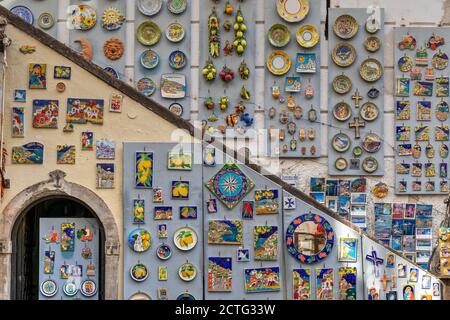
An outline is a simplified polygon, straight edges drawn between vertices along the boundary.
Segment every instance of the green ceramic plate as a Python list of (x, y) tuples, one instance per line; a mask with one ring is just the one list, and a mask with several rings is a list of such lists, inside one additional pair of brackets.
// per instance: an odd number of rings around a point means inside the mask
[(290, 32), (287, 26), (286, 26), (282, 24), (275, 24), (269, 29), (268, 34), (268, 38), (271, 45), (275, 47), (280, 48), (285, 46), (290, 42), (291, 36)]
[(152, 46), (158, 43), (161, 37), (161, 31), (158, 25), (155, 23), (151, 21), (145, 21), (139, 25), (137, 30), (136, 32), (137, 40), (142, 44), (146, 46)]

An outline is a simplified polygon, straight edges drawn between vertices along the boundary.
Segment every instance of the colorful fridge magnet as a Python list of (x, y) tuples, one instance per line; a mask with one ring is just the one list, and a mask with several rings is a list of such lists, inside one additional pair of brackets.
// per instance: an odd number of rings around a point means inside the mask
[(206, 166), (213, 167), (216, 165), (215, 156), (215, 148), (210, 146), (208, 146), (204, 148), (203, 163)]
[(158, 288), (157, 293), (158, 300), (168, 300), (168, 289), (166, 288)]
[(85, 259), (90, 259), (92, 256), (92, 250), (88, 247), (86, 246), (82, 248), (81, 257)]
[(114, 183), (115, 165), (112, 163), (97, 163), (96, 168), (96, 187), (99, 189), (110, 189), (114, 188)]
[(216, 199), (210, 199), (206, 201), (206, 205), (208, 213), (217, 213), (218, 211), (217, 207), (217, 203)]
[(446, 53), (443, 52), (439, 50), (438, 52), (433, 55), (432, 59), (432, 63), (433, 67), (437, 70), (443, 70), (447, 68), (449, 59)]
[(156, 252), (157, 257), (161, 260), (167, 260), (171, 258), (172, 254), (172, 250), (170, 246), (166, 244), (162, 244), (157, 247)]
[(357, 271), (356, 267), (342, 267), (338, 269), (339, 279), (339, 300), (356, 300), (357, 290), (356, 285), (357, 275)]
[(358, 251), (357, 250), (357, 244), (358, 242), (356, 238), (340, 238), (339, 240), (338, 253), (338, 261), (341, 262), (357, 262)]
[(153, 152), (138, 151), (135, 155), (135, 186), (138, 188), (144, 188), (151, 189), (153, 186)]
[(316, 298), (319, 300), (334, 300), (334, 273), (333, 269), (326, 268), (324, 269), (316, 269)]
[(171, 191), (172, 199), (178, 199), (182, 200), (185, 199), (189, 199), (190, 187), (189, 181), (172, 181), (171, 184)]
[(145, 223), (145, 201), (142, 199), (137, 199), (133, 200), (133, 223), (137, 224), (141, 224)]
[(254, 201), (243, 201), (242, 212), (242, 219), (253, 219), (254, 209)]
[(408, 78), (397, 78), (396, 83), (396, 96), (399, 97), (409, 97), (410, 95), (410, 79)]
[(82, 151), (92, 151), (94, 147), (94, 133), (92, 132), (82, 132), (81, 135), (81, 139)]
[(55, 243), (55, 244), (59, 243), (59, 236), (58, 232), (54, 230), (54, 227), (52, 227), (52, 230), (43, 237), (42, 240), (45, 240), (45, 243), (48, 244)]
[(448, 97), (449, 95), (449, 78), (447, 77), (440, 77), (435, 79), (436, 85), (436, 96), (439, 97)]
[(421, 126), (415, 126), (414, 128), (415, 136), (415, 140), (418, 141), (429, 141), (430, 139), (429, 126), (419, 125)]
[(82, 227), (84, 228), (79, 228), (77, 231), (77, 239), (81, 241), (82, 242), (89, 242), (93, 240), (94, 232), (95, 231), (86, 227)]
[(208, 292), (232, 292), (232, 257), (208, 257)]
[(298, 76), (291, 76), (285, 78), (285, 91), (288, 92), (300, 92), (301, 90), (301, 78)]
[(150, 233), (146, 230), (142, 228), (138, 228), (130, 232), (127, 239), (128, 245), (134, 252), (141, 253), (147, 251), (151, 246), (151, 237)]
[(419, 121), (431, 121), (431, 116), (432, 118), (431, 111), (431, 102), (429, 101), (419, 101), (417, 104), (417, 113), (416, 120)]
[(158, 238), (160, 239), (164, 239), (168, 237), (167, 224), (159, 224), (158, 227), (158, 232), (157, 230)]
[(31, 63), (33, 64), (29, 64), (29, 89), (46, 89), (47, 85), (46, 71), (47, 65), (45, 64), (37, 64)]
[(411, 128), (408, 126), (396, 126), (396, 141), (409, 141), (410, 139)]
[(71, 275), (71, 266), (66, 264), (62, 264), (60, 268), (60, 278), (63, 279), (68, 279)]
[(122, 111), (124, 95), (117, 93), (112, 93), (110, 97), (110, 104), (109, 111), (112, 112), (117, 113), (121, 113)]
[(96, 283), (92, 280), (86, 280), (82, 282), (81, 285), (80, 291), (83, 296), (88, 297), (93, 297), (97, 292), (97, 287)]
[(398, 60), (398, 67), (400, 71), (401, 72), (406, 73), (411, 71), (414, 64), (413, 60), (409, 57), (406, 55), (405, 55)]
[(286, 210), (292, 210), (296, 209), (296, 198), (292, 196), (284, 196), (283, 199), (283, 209)]
[(186, 282), (190, 282), (190, 281), (194, 280), (197, 274), (197, 270), (195, 266), (191, 263), (187, 262), (180, 266), (178, 270), (178, 274), (180, 278), (181, 279)]
[(14, 102), (26, 102), (26, 90), (22, 89), (15, 89), (13, 99), (14, 97)]
[(58, 286), (56, 282), (56, 281), (49, 279), (43, 281), (40, 286), (40, 291), (43, 296), (48, 297), (52, 297), (56, 295), (58, 291)]
[(182, 251), (188, 251), (193, 249), (196, 245), (198, 241), (198, 238), (196, 233), (193, 228), (187, 227), (182, 227), (178, 229), (177, 229), (174, 234), (173, 240), (177, 248)]
[(54, 271), (55, 251), (47, 250), (49, 251), (45, 251), (44, 264), (44, 274), (53, 274), (54, 272)]
[(54, 129), (58, 128), (59, 100), (33, 100), (33, 128), (50, 128)]
[(163, 201), (163, 192), (162, 188), (155, 188), (154, 186), (153, 190), (152, 199), (153, 203), (162, 203)]
[(317, 67), (316, 54), (314, 53), (297, 53), (296, 62), (296, 72), (301, 73), (316, 73), (317, 71)]
[(44, 146), (37, 142), (32, 142), (22, 146), (18, 146), (12, 147), (12, 154), (11, 156), (12, 160), (12, 164), (42, 164), (43, 162), (44, 150)]
[(410, 120), (410, 102), (408, 101), (397, 101), (396, 104), (396, 111), (395, 116), (396, 114), (396, 120)]
[(239, 220), (210, 220), (208, 223), (208, 244), (225, 245), (238, 245), (242, 244), (242, 222)]
[(276, 261), (278, 257), (278, 226), (254, 226), (254, 260), (263, 261)]
[(449, 116), (449, 107), (448, 103), (443, 100), (437, 103), (435, 110), (435, 115), (437, 119), (437, 120), (442, 121), (442, 122), (447, 120)]
[(169, 152), (168, 155), (168, 162), (167, 169), (170, 170), (192, 171), (192, 153), (188, 152), (184, 152), (180, 151), (181, 152)]
[(61, 226), (60, 248), (62, 252), (73, 252), (75, 248), (75, 224), (73, 223), (62, 223)]
[(116, 147), (115, 141), (111, 140), (103, 139), (101, 140), (97, 140), (96, 143), (96, 158), (100, 160), (114, 160), (115, 158), (115, 145)]
[(71, 67), (67, 66), (55, 66), (54, 69), (54, 78), (57, 79), (61, 79), (70, 80), (71, 76)]
[(431, 97), (433, 92), (433, 82), (423, 81), (416, 81), (414, 84), (413, 90), (413, 94), (416, 96), (418, 96)]
[(311, 296), (311, 273), (310, 269), (293, 269), (293, 300), (310, 300)]
[(173, 215), (173, 211), (171, 206), (155, 206), (153, 210), (153, 219), (156, 220), (172, 220)]
[(195, 206), (182, 206), (184, 207), (180, 207), (180, 219), (197, 219), (197, 207)]
[(410, 284), (406, 284), (408, 285), (404, 285), (402, 290), (403, 300), (415, 300), (415, 289), (414, 285)]
[(239, 248), (238, 250), (237, 248), (237, 261), (240, 262), (249, 262), (250, 260), (250, 253), (248, 249)]
[(435, 141), (449, 141), (449, 127), (446, 125), (442, 124), (435, 127)]
[(100, 125), (103, 124), (104, 116), (104, 100), (98, 99), (87, 99), (71, 98), (67, 98), (67, 107), (66, 122), (71, 123), (79, 123), (84, 124), (89, 122), (91, 123)]
[(24, 126), (25, 128), (24, 120), (25, 122), (24, 116), (25, 108), (21, 106), (19, 107), (12, 107), (11, 116), (12, 137), (15, 138), (23, 138), (25, 133), (24, 130), (25, 132)]
[(245, 281), (245, 290), (247, 293), (270, 292), (275, 292), (281, 290), (281, 280), (279, 267), (264, 267), (262, 268), (244, 269)]
[(410, 50), (414, 50), (416, 47), (417, 42), (415, 38), (413, 36), (409, 35), (404, 35), (406, 36), (403, 36), (401, 41), (397, 45), (400, 50), (406, 50), (406, 49)]
[(268, 189), (266, 190), (255, 190), (255, 212), (257, 215), (264, 214), (275, 214), (279, 213), (279, 206), (280, 208), (279, 199), (279, 189)]
[(397, 265), (397, 274), (398, 278), (406, 278), (406, 265), (401, 263)]

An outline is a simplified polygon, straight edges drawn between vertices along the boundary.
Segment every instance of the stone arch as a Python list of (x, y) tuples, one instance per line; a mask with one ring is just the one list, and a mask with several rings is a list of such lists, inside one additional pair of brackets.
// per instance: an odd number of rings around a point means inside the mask
[(39, 201), (46, 198), (53, 197), (66, 197), (74, 199), (82, 203), (94, 212), (102, 225), (105, 235), (104, 262), (105, 284), (105, 299), (111, 300), (118, 299), (119, 273), (119, 261), (120, 245), (118, 228), (112, 212), (102, 198), (101, 198), (93, 191), (81, 185), (64, 180), (66, 175), (62, 170), (56, 170), (49, 173), (50, 179), (33, 185), (25, 189), (16, 195), (7, 205), (0, 216), (0, 299), (10, 299), (11, 279), (12, 232), (17, 218), (28, 208)]

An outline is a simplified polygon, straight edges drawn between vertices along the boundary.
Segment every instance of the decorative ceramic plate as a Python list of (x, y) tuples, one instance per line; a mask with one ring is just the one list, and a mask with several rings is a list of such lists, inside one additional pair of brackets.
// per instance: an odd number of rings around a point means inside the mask
[(146, 46), (150, 46), (154, 45), (158, 43), (161, 37), (161, 31), (158, 25), (155, 23), (151, 21), (144, 21), (139, 25), (137, 30), (136, 32), (137, 40), (142, 44)]
[(267, 67), (270, 72), (275, 75), (283, 75), (290, 71), (291, 65), (291, 61), (289, 56), (286, 52), (279, 50), (278, 51), (272, 52), (269, 56), (267, 60)]
[(377, 33), (380, 30), (381, 26), (381, 22), (376, 19), (368, 19), (366, 22), (365, 26), (365, 30), (369, 33), (373, 34)]
[(388, 185), (386, 183), (380, 182), (376, 184), (373, 189), (373, 194), (378, 198), (384, 198), (388, 195), (389, 189)]
[(191, 263), (187, 262), (180, 266), (178, 272), (179, 277), (184, 281), (188, 282), (194, 280), (195, 276), (196, 278), (197, 272), (196, 267)]
[(351, 144), (351, 140), (349, 136), (347, 134), (343, 133), (339, 133), (335, 135), (332, 140), (332, 145), (334, 150), (341, 153), (345, 152), (350, 148)]
[(333, 28), (334, 33), (340, 38), (345, 39), (347, 40), (352, 38), (357, 34), (359, 27), (358, 23), (354, 17), (350, 15), (345, 14), (340, 16), (339, 16), (335, 21)]
[(177, 15), (182, 13), (186, 10), (187, 6), (187, 1), (185, 0), (168, 0), (167, 5), (167, 7), (169, 11), (170, 12)]
[(161, 75), (161, 80), (160, 84), (161, 96), (168, 99), (180, 99), (186, 97), (186, 78), (184, 74), (171, 73), (169, 74), (165, 74)]
[(178, 116), (182, 116), (184, 109), (182, 105), (178, 103), (172, 103), (169, 107), (169, 111), (170, 111), (174, 114)]
[(350, 105), (343, 101), (336, 104), (333, 109), (333, 114), (335, 118), (339, 121), (347, 121), (352, 115), (352, 111)]
[(315, 26), (306, 24), (298, 28), (298, 29), (296, 33), (296, 37), (297, 41), (301, 47), (307, 48), (311, 48), (315, 46), (319, 41), (320, 36), (318, 31)]
[(185, 35), (185, 31), (183, 25), (177, 22), (174, 22), (169, 25), (166, 30), (166, 36), (169, 41), (175, 43), (180, 42), (184, 39)]
[(162, 4), (162, 0), (138, 0), (137, 6), (138, 6), (139, 11), (143, 14), (147, 16), (152, 16), (157, 14), (161, 10)]
[(362, 62), (359, 71), (360, 75), (362, 79), (368, 82), (373, 82), (377, 81), (382, 77), (383, 73), (383, 68), (381, 64), (378, 60), (371, 58), (369, 58)]
[(47, 30), (54, 26), (54, 19), (52, 15), (50, 13), (44, 12), (38, 17), (38, 21), (37, 22), (40, 28)]
[(344, 171), (348, 167), (348, 163), (346, 159), (341, 157), (335, 161), (335, 168), (340, 171)]
[(269, 43), (273, 46), (279, 48), (286, 46), (290, 41), (291, 37), (291, 34), (287, 26), (286, 26), (282, 24), (275, 24), (269, 29), (268, 34)]
[(147, 96), (148, 97), (152, 96), (156, 90), (157, 85), (156, 84), (154, 80), (148, 77), (143, 77), (145, 78), (141, 78), (136, 84), (136, 89), (141, 93)]
[(141, 54), (140, 59), (141, 64), (144, 68), (149, 69), (153, 69), (157, 67), (159, 65), (160, 59), (159, 55), (154, 51), (150, 49), (148, 49)]
[(381, 41), (378, 37), (374, 36), (370, 36), (365, 39), (364, 45), (367, 51), (371, 52), (375, 52), (379, 50), (381, 47)]
[(81, 290), (82, 295), (86, 297), (91, 297), (95, 295), (97, 291), (97, 287), (96, 283), (92, 280), (86, 280), (82, 282), (80, 292)]
[(166, 244), (162, 244), (157, 247), (156, 252), (157, 257), (162, 260), (169, 260), (172, 255), (172, 250), (170, 246)]
[(352, 152), (355, 157), (360, 157), (362, 155), (363, 151), (363, 149), (359, 146), (357, 146), (353, 148)]
[(341, 42), (336, 45), (332, 53), (332, 59), (336, 65), (340, 66), (341, 67), (347, 67), (353, 64), (356, 58), (356, 51), (354, 47), (349, 43), (347, 43)]
[(149, 275), (147, 267), (144, 264), (140, 263), (136, 263), (138, 264), (133, 265), (130, 270), (130, 276), (133, 280), (137, 282), (141, 282), (145, 281), (148, 277)]
[(97, 19), (97, 15), (95, 9), (88, 5), (81, 4), (79, 5), (71, 6), (73, 9), (70, 14), (69, 20), (74, 29), (79, 30), (86, 31), (91, 29), (95, 26)]
[(152, 300), (150, 296), (150, 295), (147, 294), (142, 292), (138, 292), (131, 295), (128, 300)]
[(367, 121), (369, 122), (373, 121), (377, 119), (379, 115), (379, 110), (376, 104), (375, 104), (371, 102), (367, 102), (363, 104), (360, 109), (360, 115), (362, 119)]
[(381, 139), (377, 134), (373, 133), (368, 133), (364, 138), (362, 142), (362, 146), (364, 150), (370, 153), (374, 153), (380, 150), (382, 143)]
[(398, 60), (398, 67), (400, 71), (405, 73), (411, 71), (414, 64), (413, 59), (405, 55)]
[(125, 18), (124, 16), (117, 8), (113, 7), (109, 7), (104, 10), (102, 17), (102, 27), (109, 31), (117, 30), (121, 28), (126, 19)]
[(186, 66), (187, 62), (187, 57), (185, 53), (179, 50), (178, 50), (171, 52), (171, 54), (169, 56), (169, 65), (172, 69), (176, 70), (180, 70), (184, 68)]
[(368, 173), (374, 173), (378, 168), (378, 161), (373, 157), (367, 157), (367, 158), (363, 160), (362, 165), (363, 170), (367, 172)]
[(76, 284), (75, 283), (75, 282), (70, 281), (66, 281), (63, 286), (63, 290), (64, 294), (70, 297), (71, 297), (75, 296), (78, 292), (78, 289)]
[(335, 92), (339, 94), (344, 94), (349, 93), (352, 87), (352, 83), (351, 79), (347, 76), (343, 74), (342, 75), (338, 75), (338, 76), (334, 78), (332, 85)]
[(281, 18), (288, 22), (300, 22), (306, 17), (309, 12), (310, 7), (308, 0), (276, 0), (277, 10)]
[(112, 67), (110, 66), (108, 66), (104, 68), (104, 72), (105, 71), (109, 73), (114, 77), (118, 79), (119, 79), (119, 75), (117, 71)]
[(58, 288), (57, 283), (53, 280), (47, 279), (49, 280), (46, 280), (41, 283), (40, 290), (41, 294), (45, 296), (46, 297), (50, 297), (55, 296), (58, 290)]
[(32, 12), (28, 7), (20, 5), (16, 6), (15, 6), (10, 9), (11, 10), (9, 11), (18, 16), (26, 22), (32, 25), (34, 24), (34, 17)]
[(144, 252), (148, 250), (151, 246), (151, 237), (150, 233), (146, 230), (142, 228), (137, 228), (129, 233), (127, 241), (130, 248), (135, 252)]
[(177, 296), (176, 300), (195, 300), (195, 297), (191, 294), (187, 292), (183, 293)]
[(183, 227), (178, 229), (177, 229), (174, 235), (173, 240), (175, 245), (179, 250), (184, 251), (188, 251), (193, 249), (196, 245), (198, 241), (197, 235), (195, 231), (193, 229), (189, 227)]

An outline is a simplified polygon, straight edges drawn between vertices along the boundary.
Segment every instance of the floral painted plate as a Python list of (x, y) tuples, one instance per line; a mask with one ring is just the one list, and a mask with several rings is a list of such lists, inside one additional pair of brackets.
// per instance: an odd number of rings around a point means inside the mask
[(180, 70), (184, 68), (186, 66), (187, 62), (187, 57), (185, 53), (179, 50), (177, 50), (172, 52), (171, 52), (169, 56), (169, 65), (172, 69), (176, 70)]
[(187, 262), (180, 266), (178, 272), (179, 277), (184, 281), (188, 282), (192, 281), (196, 277), (197, 273), (196, 267), (191, 263)]
[(332, 55), (332, 59), (336, 65), (337, 65), (341, 67), (347, 67), (353, 64), (356, 59), (356, 51), (354, 47), (349, 43), (346, 43), (342, 42), (337, 44), (333, 50)]
[(343, 74), (335, 77), (332, 84), (334, 91), (339, 94), (344, 94), (349, 93), (352, 87), (352, 83), (351, 79), (347, 76)]
[(44, 12), (38, 18), (37, 22), (40, 28), (44, 29), (45, 30), (52, 28), (54, 24), (54, 19), (52, 15), (50, 13)]
[(287, 26), (286, 26), (282, 24), (276, 24), (272, 25), (268, 32), (268, 36), (269, 42), (272, 46), (279, 48), (286, 46), (290, 41), (291, 37), (291, 34)]
[(336, 104), (333, 109), (333, 116), (339, 121), (347, 121), (352, 116), (352, 112), (351, 108), (349, 104), (343, 101)]
[(88, 5), (81, 4), (73, 6), (73, 10), (71, 11), (69, 20), (74, 29), (79, 30), (86, 31), (91, 29), (95, 26), (97, 19), (97, 15), (95, 9)]
[(150, 46), (154, 45), (158, 43), (161, 37), (161, 31), (158, 25), (155, 23), (151, 21), (144, 21), (139, 25), (137, 30), (136, 32), (137, 40), (142, 44), (146, 46)]
[(369, 122), (373, 121), (377, 119), (379, 115), (379, 110), (376, 104), (375, 104), (371, 102), (367, 102), (363, 104), (360, 109), (360, 115), (362, 119)]
[(16, 6), (15, 6), (10, 9), (10, 12), (18, 16), (26, 22), (32, 25), (34, 24), (34, 16), (32, 12), (28, 7), (20, 5)]
[(128, 300), (152, 300), (150, 296), (146, 293), (142, 292), (139, 291), (131, 295)]
[(346, 159), (341, 157), (335, 161), (335, 168), (340, 171), (344, 171), (348, 167), (348, 163)]
[(58, 286), (56, 282), (53, 280), (50, 279), (46, 280), (41, 283), (40, 290), (41, 294), (46, 297), (51, 297), (55, 296), (58, 290)]
[(364, 150), (370, 153), (374, 153), (380, 150), (382, 143), (381, 139), (377, 134), (373, 133), (368, 133), (364, 138), (362, 142), (362, 146)]
[(82, 295), (86, 297), (91, 297), (95, 295), (97, 291), (97, 287), (96, 283), (92, 280), (86, 280), (82, 282), (80, 292), (81, 290)]
[(275, 75), (283, 75), (290, 71), (291, 65), (291, 61), (289, 56), (286, 52), (279, 50), (275, 51), (270, 54), (267, 60), (267, 67), (270, 72)]
[(382, 65), (378, 60), (371, 58), (369, 58), (362, 62), (359, 71), (360, 75), (362, 79), (368, 82), (373, 82), (377, 81), (382, 77), (383, 73), (383, 69)]
[(145, 78), (141, 78), (136, 84), (136, 89), (141, 93), (147, 96), (148, 97), (152, 96), (156, 90), (157, 85), (156, 84), (154, 80), (148, 77), (143, 77)]
[(198, 241), (197, 235), (196, 233), (192, 228), (188, 227), (183, 227), (176, 230), (176, 231), (173, 238), (174, 243), (177, 248), (182, 251), (188, 251), (193, 249), (196, 245)]
[(138, 282), (142, 282), (146, 280), (148, 278), (149, 274), (147, 267), (143, 264), (142, 263), (138, 263), (134, 265), (133, 265), (131, 269), (130, 270), (130, 276), (134, 281)]
[(166, 36), (169, 41), (175, 43), (180, 42), (184, 39), (185, 35), (185, 31), (183, 26), (179, 23), (175, 22), (170, 24), (166, 30)]
[(155, 15), (160, 12), (162, 5), (162, 0), (138, 0), (137, 6), (138, 6), (139, 11), (143, 14), (147, 16), (151, 16)]
[(142, 228), (137, 228), (129, 233), (127, 241), (130, 248), (135, 252), (144, 252), (148, 250), (151, 246), (151, 237), (150, 233), (146, 230)]
[(346, 152), (350, 147), (351, 145), (351, 140), (349, 136), (347, 134), (343, 133), (339, 133), (335, 135), (332, 140), (332, 145), (334, 150), (340, 153)]
[(148, 49), (141, 54), (140, 61), (142, 66), (147, 69), (153, 69), (157, 67), (159, 65), (160, 59), (159, 55), (154, 51), (150, 49)]
[(310, 7), (308, 0), (276, 0), (277, 12), (281, 18), (288, 22), (300, 22), (306, 17), (309, 12)]
[(71, 297), (75, 296), (78, 292), (78, 289), (76, 283), (71, 281), (66, 281), (63, 286), (63, 290), (64, 294), (70, 297)]
[(320, 36), (318, 31), (315, 26), (306, 24), (298, 28), (296, 35), (296, 37), (298, 44), (302, 47), (307, 48), (311, 48), (315, 46), (319, 41)]
[(375, 36), (370, 36), (365, 39), (364, 45), (367, 51), (371, 52), (375, 52), (379, 50), (381, 47), (381, 39)]
[(333, 26), (333, 30), (334, 32), (339, 38), (347, 40), (352, 38), (357, 34), (359, 27), (358, 23), (354, 17), (350, 15), (345, 14), (340, 16), (335, 20), (335, 22)]
[(170, 111), (174, 114), (178, 116), (182, 116), (184, 109), (182, 105), (178, 103), (172, 103), (169, 107), (169, 111)]
[(167, 5), (168, 11), (176, 15), (181, 14), (186, 10), (187, 6), (187, 1), (185, 0), (168, 0)]
[(367, 158), (363, 160), (362, 165), (363, 170), (368, 173), (374, 173), (378, 168), (378, 161), (373, 157), (367, 157)]
[(162, 260), (169, 260), (172, 255), (172, 250), (170, 246), (166, 244), (162, 244), (157, 247), (156, 252), (157, 257)]

